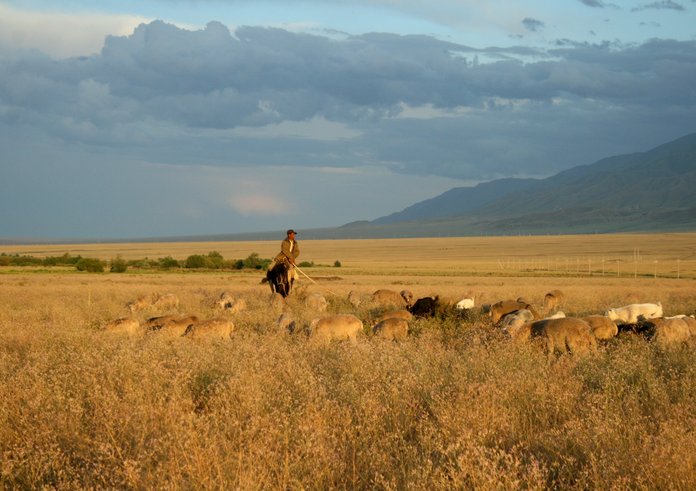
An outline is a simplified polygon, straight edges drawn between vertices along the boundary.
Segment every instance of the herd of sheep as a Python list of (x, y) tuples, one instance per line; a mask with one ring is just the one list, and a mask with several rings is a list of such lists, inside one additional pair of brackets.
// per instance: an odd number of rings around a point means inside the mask
[[(358, 308), (369, 313), (367, 332), (372, 336), (393, 341), (404, 341), (408, 339), (415, 318), (455, 315), (463, 319), (470, 313), (485, 314), (492, 328), (517, 342), (539, 341), (549, 353), (566, 352), (585, 354), (596, 350), (598, 341), (605, 341), (626, 330), (644, 334), (661, 348), (696, 343), (696, 319), (692, 316), (683, 315), (664, 317), (661, 303), (632, 304), (610, 309), (603, 313), (577, 317), (568, 317), (560, 310), (567, 299), (561, 290), (552, 290), (545, 295), (543, 304), (537, 308), (525, 299), (503, 300), (491, 305), (483, 305), (477, 311), (474, 298), (464, 298), (457, 302), (445, 302), (434, 296), (416, 299), (409, 290), (396, 291), (381, 289), (369, 294), (351, 291), (341, 305), (351, 305), (354, 309), (349, 313), (327, 314), (329, 303), (321, 293), (302, 295), (302, 310), (314, 314), (310, 320), (303, 320), (303, 315), (296, 315), (285, 300), (277, 294), (271, 296), (269, 306), (282, 312), (276, 322), (277, 327), (290, 333), (304, 332), (310, 339), (322, 342), (337, 340), (355, 341), (366, 333), (365, 324), (357, 314)], [(179, 308), (179, 298), (173, 294), (143, 296), (127, 304), (130, 315), (107, 323), (104, 330), (136, 335), (147, 333), (189, 338), (228, 339), (235, 329), (234, 314), (247, 310), (247, 301), (243, 298), (224, 291), (213, 303), (212, 307), (220, 312), (215, 317), (204, 319), (194, 315), (161, 315), (139, 320), (142, 314), (171, 310)]]

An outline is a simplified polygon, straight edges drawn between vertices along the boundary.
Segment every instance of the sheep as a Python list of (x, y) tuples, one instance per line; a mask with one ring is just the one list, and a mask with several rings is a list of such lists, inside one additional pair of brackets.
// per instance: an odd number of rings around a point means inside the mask
[(159, 296), (152, 302), (152, 307), (157, 310), (165, 310), (174, 309), (178, 308), (179, 304), (179, 299), (177, 295), (169, 293), (171, 294), (167, 294)]
[(564, 318), (566, 317), (565, 313), (562, 311), (557, 311), (552, 315), (544, 318), (543, 320), (555, 319)]
[(307, 308), (313, 312), (322, 313), (327, 310), (328, 303), (326, 299), (322, 294), (318, 293), (310, 293), (306, 298), (304, 303)]
[(373, 332), (374, 336), (388, 340), (397, 341), (402, 341), (407, 339), (409, 326), (407, 320), (400, 318), (391, 317), (383, 320), (377, 323), (373, 326)]
[(406, 307), (410, 306), (413, 299), (413, 293), (408, 290), (403, 290), (398, 293), (396, 291), (385, 289), (381, 289), (372, 293), (371, 302), (374, 305), (386, 307)]
[(506, 300), (495, 303), (491, 307), (489, 313), (493, 324), (497, 324), (505, 315), (515, 311), (524, 309), (528, 310), (533, 314), (535, 319), (539, 317), (535, 309), (530, 304), (518, 302), (514, 300)]
[(529, 309), (521, 309), (507, 314), (501, 321), (500, 326), (503, 332), (507, 333), (512, 337), (516, 337), (519, 330), (523, 328), (527, 324), (534, 320), (534, 315)]
[(464, 298), (459, 301), (455, 305), (457, 309), (462, 310), (466, 310), (474, 308), (475, 304), (475, 302), (473, 298)]
[(416, 317), (434, 317), (438, 310), (440, 306), (439, 301), (439, 296), (433, 297), (427, 297), (419, 298), (413, 305), (408, 307), (408, 311)]
[(183, 336), (189, 338), (202, 339), (229, 339), (235, 328), (234, 324), (231, 319), (218, 317), (205, 320), (188, 325), (184, 331)]
[(174, 336), (182, 336), (190, 326), (199, 322), (199, 318), (194, 315), (180, 317), (171, 315), (165, 315), (167, 316), (162, 316), (150, 318), (145, 324), (146, 331), (164, 333)]
[(622, 307), (608, 309), (605, 315), (610, 319), (618, 324), (637, 324), (641, 315), (646, 320), (662, 317), (663, 315), (663, 311), (661, 302), (654, 303), (632, 304)]
[(245, 299), (241, 298), (237, 298), (228, 292), (223, 292), (219, 297), (214, 304), (214, 308), (224, 310), (230, 313), (237, 313), (245, 310), (247, 306)]
[(350, 340), (354, 345), (357, 341), (357, 334), (363, 331), (363, 324), (361, 320), (355, 316), (350, 314), (339, 314), (335, 315), (330, 315), (316, 318), (312, 320), (309, 327), (310, 339), (321, 342), (328, 342), (332, 340)]
[(547, 312), (557, 309), (564, 303), (565, 297), (564, 293), (561, 291), (556, 289), (545, 294), (544, 300), (544, 310)]
[(281, 330), (285, 330), (291, 334), (295, 332), (296, 327), (297, 323), (294, 315), (288, 312), (283, 312), (280, 316), (276, 322), (277, 327)]
[(179, 304), (179, 298), (174, 294), (165, 294), (163, 295), (155, 294), (145, 295), (139, 297), (135, 300), (128, 303), (127, 308), (133, 313), (146, 310), (166, 310), (178, 308)]
[(601, 315), (590, 315), (581, 318), (590, 325), (594, 337), (599, 340), (608, 340), (618, 335), (618, 327), (612, 320), (605, 316)]
[(515, 339), (522, 340), (533, 338), (540, 338), (544, 341), (548, 354), (551, 355), (557, 351), (564, 353), (568, 351), (574, 354), (583, 355), (597, 350), (597, 342), (592, 333), (590, 325), (582, 319), (574, 318), (552, 319), (542, 320), (526, 324), (511, 336)]
[(121, 334), (125, 334), (129, 336), (135, 336), (141, 332), (140, 322), (136, 319), (131, 317), (122, 317), (109, 322), (104, 325), (104, 331)]
[(362, 295), (359, 291), (351, 290), (348, 295), (348, 300), (355, 308), (359, 307), (362, 302)]
[(399, 318), (408, 321), (412, 320), (414, 316), (407, 310), (401, 309), (396, 310), (391, 310), (384, 313), (376, 319), (376, 323), (380, 322), (389, 318)]
[(696, 330), (696, 324), (692, 327), (686, 318), (674, 318), (670, 319), (654, 319), (653, 340), (658, 347), (662, 349), (666, 349), (678, 346), (678, 345), (687, 344), (692, 336), (693, 331)]

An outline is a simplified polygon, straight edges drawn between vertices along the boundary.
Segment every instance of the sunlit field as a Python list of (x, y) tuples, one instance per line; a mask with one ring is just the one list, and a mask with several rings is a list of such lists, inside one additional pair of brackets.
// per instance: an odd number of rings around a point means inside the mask
[[(696, 314), (696, 234), (594, 236), (302, 241), (300, 260), (312, 261), (284, 306), (274, 302), (260, 270), (81, 273), (65, 268), (0, 268), (0, 489), (27, 489), (696, 489), (696, 352), (693, 344), (660, 349), (649, 339), (629, 332), (599, 344), (599, 351), (585, 357), (547, 353), (536, 343), (513, 343), (480, 311), (482, 305), (520, 297), (541, 308), (545, 292), (559, 288), (567, 296), (562, 310), (569, 316), (601, 314), (608, 308), (639, 302), (662, 302), (665, 315)], [(226, 258), (243, 258), (254, 252), (269, 258), (278, 252), (281, 238), (270, 242), (1, 246), (0, 252), (50, 256), (67, 253), (103, 259), (175, 257), (218, 251)], [(383, 310), (366, 301), (356, 306), (347, 300), (351, 291), (365, 298), (379, 288), (412, 290), (416, 298), (435, 294), (448, 303), (472, 296), (477, 305), (469, 314), (412, 320), (407, 341), (393, 342), (376, 338), (369, 327)], [(140, 321), (161, 314), (232, 318), (236, 329), (228, 339), (199, 339), (142, 331), (129, 335), (104, 330), (108, 321), (132, 315)], [(327, 312), (358, 315), (366, 329), (356, 342), (313, 343), (301, 328), (291, 335), (276, 323), (282, 312), (291, 312), (302, 327), (319, 314), (304, 302), (311, 293), (322, 293), (328, 302)], [(178, 296), (179, 306), (130, 312), (126, 304), (144, 295), (168, 293)], [(214, 304), (224, 290), (247, 305), (235, 314), (218, 310)]]

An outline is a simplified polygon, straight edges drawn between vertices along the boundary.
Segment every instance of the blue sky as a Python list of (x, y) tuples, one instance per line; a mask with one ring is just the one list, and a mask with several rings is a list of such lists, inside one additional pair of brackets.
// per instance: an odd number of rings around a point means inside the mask
[(696, 0), (634, 1), (570, 0), (559, 2), (523, 1), (245, 1), (241, 0), (42, 1), (0, 1), (0, 207), (0, 237), (128, 238), (325, 227), (386, 215), (455, 187), (506, 177), (544, 177), (612, 155), (643, 151), (696, 130)]

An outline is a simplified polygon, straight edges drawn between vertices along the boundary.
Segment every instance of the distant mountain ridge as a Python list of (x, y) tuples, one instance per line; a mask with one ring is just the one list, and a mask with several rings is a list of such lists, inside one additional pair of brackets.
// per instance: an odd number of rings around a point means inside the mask
[(369, 226), (361, 225), (364, 234), (371, 227), (387, 226), (392, 231), (384, 233), (412, 236), (420, 229), (435, 235), (461, 235), (515, 233), (571, 233), (676, 230), (696, 230), (696, 132), (646, 152), (610, 157), (589, 165), (578, 166), (544, 179), (501, 179), (470, 187), (454, 188), (438, 196), (412, 205), (399, 212), (373, 220)]
[[(468, 187), (453, 188), (438, 196), (414, 204), (400, 211), (370, 221), (362, 220), (335, 227), (300, 230), (300, 240), (491, 235), (608, 233), (631, 232), (672, 232), (696, 231), (696, 132), (645, 152), (609, 157), (588, 165), (577, 166), (544, 179), (500, 179)], [(137, 238), (113, 240), (107, 242), (253, 241), (258, 240), (276, 240), (284, 235), (283, 231), (273, 231), (193, 236)], [(72, 240), (68, 239), (0, 239), (0, 244), (106, 242), (99, 239)]]

